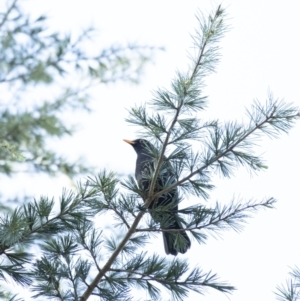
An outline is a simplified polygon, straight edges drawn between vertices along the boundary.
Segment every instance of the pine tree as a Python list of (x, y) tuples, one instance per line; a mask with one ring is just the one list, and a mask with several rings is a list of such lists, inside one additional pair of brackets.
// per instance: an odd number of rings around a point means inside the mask
[[(298, 107), (276, 100), (270, 93), (264, 105), (256, 101), (247, 111), (248, 122), (244, 124), (232, 121), (223, 123), (217, 120), (205, 120), (204, 112), (209, 100), (203, 93), (204, 79), (214, 71), (220, 58), (219, 43), (227, 29), (224, 9), (220, 6), (207, 17), (198, 14), (199, 28), (193, 38), (196, 55), (191, 57), (191, 67), (185, 72), (178, 72), (169, 89), (159, 89), (148, 103), (129, 109), (128, 123), (137, 126), (140, 137), (148, 140), (155, 146), (151, 151), (155, 167), (149, 175), (151, 184), (146, 194), (131, 175), (126, 179), (119, 179), (114, 172), (104, 171), (79, 183), (77, 191), (64, 191), (55, 210), (53, 198), (44, 197), (30, 202), (1, 217), (0, 246), (1, 265), (0, 274), (1, 279), (13, 279), (16, 283), (30, 287), (35, 297), (50, 298), (57, 300), (139, 300), (134, 288), (143, 289), (151, 300), (162, 300), (161, 293), (166, 290), (172, 300), (184, 300), (192, 290), (202, 295), (209, 288), (230, 294), (235, 288), (218, 277), (216, 273), (191, 266), (185, 258), (160, 256), (145, 249), (150, 238), (163, 231), (173, 231), (162, 228), (151, 219), (148, 208), (154, 200), (178, 187), (180, 198), (188, 199), (192, 194), (200, 200), (198, 204), (178, 210), (180, 221), (188, 235), (193, 238), (192, 244), (204, 243), (209, 236), (230, 229), (240, 231), (248, 217), (258, 210), (273, 208), (276, 201), (272, 196), (260, 201), (235, 200), (226, 205), (201, 201), (207, 199), (213, 187), (212, 177), (215, 172), (229, 178), (239, 166), (245, 166), (251, 171), (264, 170), (266, 166), (262, 158), (254, 154), (253, 147), (256, 140), (264, 135), (277, 138), (281, 132), (288, 132), (300, 115)], [(171, 168), (175, 180), (163, 182), (164, 186), (157, 190), (157, 181), (167, 168)], [(155, 209), (162, 215), (169, 210), (168, 205)], [(114, 229), (107, 228), (102, 221), (108, 219), (112, 221)], [(183, 242), (178, 238), (178, 246), (181, 250)], [(32, 251), (39, 246), (39, 253)]]

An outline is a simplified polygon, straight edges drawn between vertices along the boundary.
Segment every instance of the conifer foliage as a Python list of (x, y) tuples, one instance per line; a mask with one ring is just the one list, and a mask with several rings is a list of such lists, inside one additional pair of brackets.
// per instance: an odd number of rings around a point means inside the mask
[[(11, 176), (19, 171), (33, 173), (40, 172), (52, 175), (64, 174), (71, 178), (82, 173), (91, 172), (91, 167), (81, 160), (73, 162), (49, 147), (49, 141), (64, 138), (75, 133), (75, 125), (66, 121), (66, 117), (75, 112), (90, 112), (92, 96), (90, 91), (95, 85), (104, 84), (120, 81), (138, 82), (145, 65), (150, 59), (154, 51), (152, 47), (140, 46), (135, 44), (121, 45), (113, 45), (107, 48), (97, 49), (93, 42), (98, 37), (95, 29), (89, 28), (76, 35), (68, 34), (54, 31), (48, 28), (50, 23), (47, 17), (43, 15), (35, 19), (26, 13), (22, 2), (17, 0), (7, 0), (5, 4), (1, 4), (0, 19), (0, 162), (0, 174)], [(87, 52), (86, 48), (94, 49), (93, 53)]]
[[(58, 202), (46, 196), (15, 209), (11, 214), (2, 215), (0, 221), (0, 280), (13, 279), (17, 284), (29, 287), (35, 297), (50, 298), (54, 300), (142, 300), (134, 291), (139, 288), (145, 291), (149, 300), (162, 300), (162, 292), (168, 293), (171, 300), (187, 300), (190, 290), (202, 294), (208, 289), (214, 289), (224, 293), (231, 293), (235, 288), (219, 278), (215, 272), (201, 270), (201, 261), (197, 267), (191, 266), (187, 258), (162, 256), (146, 250), (146, 246), (152, 236), (164, 230), (150, 218), (148, 207), (153, 200), (177, 187), (181, 197), (187, 200), (192, 194), (199, 199), (198, 205), (182, 207), (178, 212), (184, 229), (193, 240), (192, 246), (206, 241), (209, 235), (229, 229), (240, 231), (248, 217), (262, 208), (274, 208), (275, 200), (272, 196), (262, 200), (236, 200), (224, 205), (210, 201), (204, 203), (213, 188), (212, 175), (217, 172), (224, 177), (230, 177), (238, 167), (245, 166), (251, 171), (258, 171), (267, 168), (262, 158), (254, 154), (252, 147), (257, 139), (263, 135), (274, 137), (289, 130), (299, 116), (299, 109), (290, 104), (277, 100), (270, 94), (264, 104), (256, 101), (247, 111), (248, 120), (244, 125), (233, 121), (222, 123), (217, 120), (210, 120), (203, 114), (209, 99), (203, 94), (204, 78), (214, 71), (220, 58), (219, 43), (227, 29), (224, 9), (220, 6), (207, 16), (198, 14), (199, 26), (193, 38), (195, 53), (191, 58), (190, 68), (185, 72), (177, 72), (170, 89), (159, 89), (147, 104), (129, 109), (128, 123), (137, 126), (140, 137), (149, 140), (155, 147), (152, 154), (155, 159), (155, 168), (150, 174), (151, 184), (146, 197), (132, 176), (120, 180), (114, 173), (103, 170), (96, 176), (91, 177), (79, 184), (77, 191), (64, 191)], [(166, 166), (171, 166), (176, 180), (165, 184), (160, 190), (155, 190), (157, 179)], [(111, 218), (114, 229), (105, 228), (105, 219)], [(161, 214), (169, 208), (163, 206), (158, 209)]]

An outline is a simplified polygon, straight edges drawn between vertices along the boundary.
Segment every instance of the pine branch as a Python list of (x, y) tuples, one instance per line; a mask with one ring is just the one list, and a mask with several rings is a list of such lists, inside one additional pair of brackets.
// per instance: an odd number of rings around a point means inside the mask
[[(195, 75), (194, 71), (187, 81), (183, 82), (181, 77), (178, 78), (182, 84), (183, 88), (181, 97), (178, 100), (177, 105), (174, 106), (175, 112), (170, 125), (167, 131), (166, 136), (163, 143), (160, 154), (157, 161), (152, 179), (150, 186), (148, 195), (145, 201), (145, 208), (147, 208), (153, 200), (153, 199), (157, 197), (157, 193), (154, 194), (154, 190), (156, 182), (158, 176), (164, 159), (164, 155), (172, 133), (175, 125), (178, 121), (182, 108), (186, 105), (185, 107), (192, 106), (193, 102), (184, 102), (189, 90), (193, 83), (196, 76)], [(104, 265), (102, 269), (94, 279), (89, 287), (81, 297), (81, 301), (86, 301), (104, 275), (108, 272), (116, 258), (125, 246), (127, 242), (135, 231), (141, 219), (145, 212), (144, 211), (140, 211), (126, 234), (107, 262)], [(211, 23), (215, 19), (222, 19), (222, 12), (220, 6), (219, 6), (215, 15), (211, 19)], [(200, 52), (199, 59), (197, 64), (200, 65), (201, 60), (204, 56), (203, 57), (203, 52)], [(208, 39), (216, 33), (211, 31), (211, 36), (206, 38)], [(197, 68), (197, 72), (199, 72), (199, 67), (194, 67)], [(205, 49), (206, 43), (203, 48)], [(174, 83), (172, 87), (175, 87)]]
[[(65, 232), (69, 230), (80, 221), (86, 218), (89, 214), (88, 210), (83, 210), (95, 195), (95, 189), (89, 189), (86, 184), (77, 195), (64, 193), (61, 199), (60, 206), (60, 212), (50, 219), (49, 217), (52, 213), (54, 203), (52, 199), (50, 202), (47, 198), (41, 198), (40, 202), (35, 201), (15, 210), (11, 216), (8, 215), (1, 219), (0, 251), (0, 255), (4, 255), (13, 264), (9, 266), (1, 265), (0, 270), (4, 271), (9, 275), (17, 282), (24, 285), (28, 285), (32, 281), (28, 277), (32, 276), (30, 272), (25, 272), (24, 265), (30, 263), (33, 256), (29, 253), (17, 251), (16, 246), (28, 246), (34, 243), (36, 239), (44, 238), (45, 235), (53, 235)], [(9, 250), (15, 248), (14, 252)]]
[(300, 299), (300, 269), (296, 266), (290, 273), (291, 278), (288, 280), (286, 280), (286, 284), (284, 285), (277, 286), (276, 289), (275, 296), (276, 294), (276, 299), (280, 301), (299, 301)]
[[(194, 37), (195, 45), (199, 51), (198, 59), (194, 65), (194, 68), (190, 77), (190, 81), (192, 82), (199, 72), (199, 68), (200, 68), (204, 65), (202, 61), (206, 59), (205, 49), (206, 50), (208, 44), (213, 43), (218, 40), (217, 38), (221, 36), (227, 29), (223, 27), (224, 17), (224, 9), (219, 5), (216, 11), (214, 16), (210, 16), (209, 21), (207, 25), (206, 24), (202, 25), (203, 34), (201, 33), (202, 38), (199, 46), (198, 39)], [(210, 56), (213, 57), (215, 52), (218, 49), (214, 49)], [(198, 20), (201, 25), (202, 22), (202, 18), (198, 17)], [(214, 69), (209, 68), (210, 71)], [(217, 60), (215, 57), (215, 63)]]
[(7, 20), (9, 16), (12, 11), (16, 6), (16, 2), (19, 0), (14, 0), (8, 8), (2, 19), (0, 23), (0, 29)]
[(231, 204), (221, 207), (219, 203), (216, 204), (214, 208), (206, 208), (201, 205), (187, 208), (179, 210), (178, 213), (183, 213), (186, 215), (190, 215), (190, 222), (186, 222), (186, 227), (182, 229), (166, 229), (158, 227), (159, 226), (148, 228), (137, 228), (135, 232), (168, 232), (173, 233), (188, 231), (198, 230), (202, 230), (210, 231), (214, 233), (220, 230), (223, 230), (227, 228), (231, 228), (237, 231), (241, 229), (242, 224), (246, 222), (245, 219), (251, 217), (251, 213), (256, 211), (262, 208), (274, 208), (276, 200), (272, 198), (270, 198), (265, 201), (257, 202), (250, 201), (244, 204), (237, 202), (236, 203), (232, 201)]
[[(224, 158), (230, 153), (234, 152), (234, 149), (240, 145), (245, 144), (246, 140), (252, 135), (259, 130), (267, 131), (270, 134), (276, 135), (278, 131), (284, 131), (290, 127), (292, 122), (296, 119), (300, 117), (299, 109), (297, 108), (288, 107), (287, 111), (291, 115), (282, 115), (282, 108), (285, 104), (280, 102), (279, 105), (273, 104), (271, 98), (270, 102), (270, 106), (265, 109), (263, 113), (264, 115), (264, 119), (259, 118), (259, 121), (247, 129), (241, 132), (237, 139), (234, 139), (224, 147), (224, 150), (220, 150), (216, 145), (215, 155), (208, 159), (206, 163), (172, 185), (154, 194), (153, 198), (157, 198), (162, 195), (192, 179), (195, 176), (204, 172), (208, 168), (212, 166), (216, 163), (221, 162), (220, 159)], [(265, 125), (269, 125), (275, 129), (275, 133), (268, 131)], [(261, 168), (264, 168), (264, 165), (259, 162)], [(233, 153), (236, 155), (239, 153)]]
[(211, 272), (205, 273), (195, 267), (187, 276), (186, 273), (189, 268), (187, 262), (178, 259), (168, 262), (164, 258), (160, 258), (156, 255), (146, 258), (144, 253), (133, 258), (126, 264), (124, 268), (112, 268), (109, 270), (115, 272), (113, 280), (118, 281), (123, 280), (136, 281), (137, 285), (148, 288), (151, 284), (151, 296), (155, 301), (160, 295), (160, 289), (152, 284), (151, 282), (157, 283), (162, 285), (170, 291), (176, 300), (182, 300), (183, 297), (187, 296), (188, 290), (192, 290), (201, 293), (208, 287), (216, 289), (222, 292), (230, 293), (235, 288), (224, 283), (217, 282), (217, 276)]

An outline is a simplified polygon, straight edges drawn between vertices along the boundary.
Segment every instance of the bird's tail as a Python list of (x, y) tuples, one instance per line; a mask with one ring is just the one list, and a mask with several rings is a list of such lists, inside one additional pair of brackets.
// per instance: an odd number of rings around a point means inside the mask
[[(163, 238), (165, 250), (166, 254), (171, 254), (175, 256), (180, 252), (180, 253), (184, 254), (190, 248), (191, 244), (191, 242), (186, 232), (184, 231), (173, 231), (171, 232), (163, 232)], [(172, 230), (177, 229), (183, 229), (183, 228), (179, 221), (176, 220), (167, 228)]]

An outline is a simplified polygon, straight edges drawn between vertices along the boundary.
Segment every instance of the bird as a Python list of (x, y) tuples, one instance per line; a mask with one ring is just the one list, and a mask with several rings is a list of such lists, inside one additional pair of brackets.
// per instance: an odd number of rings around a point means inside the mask
[[(168, 232), (164, 231), (162, 232), (165, 251), (166, 255), (170, 254), (176, 256), (179, 252), (183, 254), (191, 247), (191, 242), (186, 232), (184, 231), (178, 216), (178, 210), (179, 196), (177, 187), (174, 187), (168, 192), (160, 196), (151, 202), (148, 208), (153, 220), (161, 225), (164, 230), (182, 230), (177, 232), (176, 231)], [(137, 155), (135, 173), (135, 177), (138, 184), (144, 195), (143, 197), (145, 202), (151, 184), (152, 176), (154, 172), (156, 159), (154, 154), (157, 150), (150, 142), (144, 139), (138, 139), (134, 140), (122, 139), (133, 147)], [(169, 161), (164, 157), (160, 171), (158, 175), (154, 190), (156, 192), (158, 192), (165, 188), (174, 184), (175, 180), (174, 172)]]

